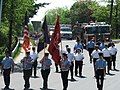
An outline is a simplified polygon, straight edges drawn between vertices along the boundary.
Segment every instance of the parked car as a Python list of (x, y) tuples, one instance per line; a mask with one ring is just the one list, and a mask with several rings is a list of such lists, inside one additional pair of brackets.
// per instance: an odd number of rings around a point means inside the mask
[[(70, 27), (61, 27), (60, 34), (61, 32), (61, 38), (64, 39), (71, 40), (72, 38), (72, 31)], [(54, 30), (54, 28), (50, 28), (50, 35), (51, 37)]]

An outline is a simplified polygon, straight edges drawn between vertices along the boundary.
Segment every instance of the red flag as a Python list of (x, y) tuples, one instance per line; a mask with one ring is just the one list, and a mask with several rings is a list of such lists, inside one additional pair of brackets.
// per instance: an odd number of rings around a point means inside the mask
[(58, 45), (61, 41), (60, 27), (59, 20), (59, 16), (57, 16), (57, 19), (55, 27), (54, 32), (52, 35), (51, 41), (49, 46), (48, 49), (49, 52), (52, 56), (53, 61), (54, 60), (56, 64), (59, 64), (61, 58), (59, 49), (59, 45)]
[(28, 27), (26, 25), (24, 28), (24, 40), (22, 46), (26, 53), (28, 50), (30, 50), (30, 40), (29, 36)]

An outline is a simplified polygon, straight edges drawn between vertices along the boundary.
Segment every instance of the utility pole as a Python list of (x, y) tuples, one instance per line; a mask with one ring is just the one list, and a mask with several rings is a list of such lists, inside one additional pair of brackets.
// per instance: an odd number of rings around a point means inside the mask
[(109, 24), (111, 25), (112, 20), (112, 16), (113, 8), (113, 4), (114, 0), (111, 0), (110, 11), (110, 19)]
[(25, 14), (25, 20), (24, 18), (25, 22), (24, 20), (24, 26), (27, 25), (28, 27), (29, 18), (27, 14), (27, 10)]
[(0, 24), (1, 26), (1, 22), (2, 12), (2, 4), (3, 0), (0, 0)]
[(12, 0), (11, 3), (10, 11), (9, 20), (9, 35), (8, 33), (9, 36), (8, 37), (9, 41), (8, 46), (8, 50), (11, 57), (12, 51), (12, 46), (11, 48), (12, 42), (12, 33), (13, 23), (13, 19), (14, 7), (14, 2), (13, 1), (15, 0)]
[(115, 23), (116, 27), (115, 25), (116, 29), (116, 39), (117, 39), (119, 34), (118, 29), (118, 6), (117, 4), (115, 8), (116, 10), (116, 16), (115, 14), (116, 19)]

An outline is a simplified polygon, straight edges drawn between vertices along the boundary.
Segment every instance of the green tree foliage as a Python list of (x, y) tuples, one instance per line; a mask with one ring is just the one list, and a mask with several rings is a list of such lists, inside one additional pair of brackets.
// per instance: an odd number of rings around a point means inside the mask
[(49, 10), (46, 14), (47, 18), (48, 25), (49, 24), (55, 24), (55, 20), (57, 15), (61, 16), (60, 17), (60, 23), (65, 24), (69, 24), (70, 23), (70, 19), (69, 16), (70, 18), (70, 13), (69, 9), (65, 7), (66, 8), (58, 8)]
[(7, 42), (7, 39), (8, 27), (5, 27), (3, 24), (1, 28), (0, 26), (0, 48), (2, 46), (6, 46)]
[(48, 5), (48, 3), (43, 3), (35, 4), (34, 0), (3, 0), (3, 8), (2, 17), (2, 21), (4, 24), (5, 22), (8, 27), (9, 25), (9, 21), (11, 18), (10, 14), (11, 12), (11, 5), (13, 2), (13, 13), (12, 14), (13, 18), (12, 18), (14, 22), (13, 23), (13, 28), (15, 31), (15, 32), (19, 34), (18, 31), (19, 33), (18, 27), (21, 31), (23, 24), (24, 26), (24, 21), (25, 17), (24, 19), (25, 16), (26, 10), (28, 14), (29, 15), (27, 16), (32, 18), (37, 12), (39, 8), (40, 7), (44, 7), (44, 5)]
[(19, 36), (23, 29), (25, 16), (26, 11), (27, 11), (28, 17), (28, 18), (32, 18), (37, 12), (40, 7), (45, 7), (43, 6), (50, 4), (48, 3), (41, 3), (35, 4), (35, 0), (3, 0), (3, 4), (2, 8), (3, 6), (2, 13), (2, 24), (0, 26), (0, 47), (3, 46), (5, 47), (8, 42), (9, 38), (8, 40), (8, 35), (10, 23), (10, 20), (13, 20), (12, 25), (12, 36)]
[(79, 2), (73, 3), (75, 4), (71, 7), (70, 11), (71, 15), (70, 13), (71, 19), (71, 21), (74, 25), (78, 20), (78, 22), (83, 23), (87, 23), (91, 20), (101, 22), (101, 21), (104, 22), (102, 21), (108, 22), (109, 15), (109, 11), (107, 7), (103, 6), (101, 6), (96, 2), (92, 1), (94, 2)]
[(96, 2), (89, 2), (91, 3), (87, 3), (89, 8), (92, 10), (92, 16), (96, 21), (101, 22), (109, 22), (109, 8), (105, 6), (101, 6)]
[[(116, 0), (116, 1), (113, 5), (113, 9), (112, 20), (112, 24), (111, 22), (112, 26), (111, 24), (112, 28), (112, 34), (114, 38), (116, 38), (120, 37), (119, 33), (120, 35), (120, 27), (119, 29), (120, 25), (120, 0)], [(110, 9), (110, 5), (106, 6)]]
[(74, 3), (70, 10), (70, 13), (71, 23), (74, 24), (77, 22), (84, 23), (88, 23), (90, 21), (92, 13), (93, 13), (91, 9), (89, 7), (88, 3), (91, 3), (89, 2), (77, 2), (75, 3)]

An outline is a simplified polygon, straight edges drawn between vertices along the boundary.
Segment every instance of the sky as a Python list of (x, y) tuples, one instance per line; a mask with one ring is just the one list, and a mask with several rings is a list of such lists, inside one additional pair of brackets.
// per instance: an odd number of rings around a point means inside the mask
[(47, 10), (52, 9), (59, 7), (66, 7), (70, 8), (75, 2), (77, 0), (37, 0), (36, 4), (37, 3), (42, 3), (47, 2), (45, 3), (49, 3), (51, 4), (47, 5), (46, 6), (41, 8), (40, 6), (40, 10), (39, 8), (38, 13), (35, 15), (34, 16), (31, 20), (32, 21), (40, 21), (44, 18), (45, 14), (47, 11)]
[[(32, 21), (40, 21), (44, 18), (45, 14), (48, 10), (53, 9), (59, 7), (68, 7), (70, 10), (70, 7), (78, 0), (37, 0), (36, 3), (42, 3), (47, 2), (45, 3), (49, 3), (51, 4), (44, 6), (46, 7), (40, 7), (40, 9), (39, 9), (37, 14), (35, 15), (34, 16), (31, 20)], [(103, 0), (95, 0), (98, 1), (105, 1)], [(105, 4), (103, 2), (98, 2), (102, 4), (102, 3)]]

